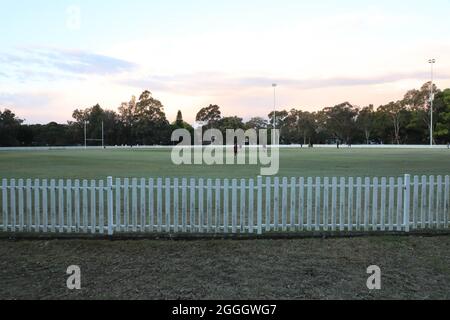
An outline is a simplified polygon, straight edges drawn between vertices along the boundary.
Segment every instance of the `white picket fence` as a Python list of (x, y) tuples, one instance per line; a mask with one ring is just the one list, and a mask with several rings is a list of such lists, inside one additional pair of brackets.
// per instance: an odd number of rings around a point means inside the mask
[(28, 180), (3, 179), (0, 188), (1, 219), (0, 232), (109, 234), (122, 233), (171, 233), (260, 234), (275, 232), (291, 233), (309, 231), (408, 231), (422, 229), (448, 229), (450, 217), (450, 176), (406, 176), (397, 178), (289, 178), (225, 179), (114, 179), (110, 177), (106, 180)]

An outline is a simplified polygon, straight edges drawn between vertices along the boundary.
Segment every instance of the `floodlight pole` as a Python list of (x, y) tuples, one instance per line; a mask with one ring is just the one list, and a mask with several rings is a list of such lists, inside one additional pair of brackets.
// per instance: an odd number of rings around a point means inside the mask
[(434, 78), (434, 70), (433, 68), (436, 61), (435, 59), (431, 59), (430, 58), (429, 63), (431, 66), (431, 79), (430, 98), (430, 146), (432, 147), (434, 142), (433, 139), (433, 112), (434, 94), (434, 90), (433, 86)]
[(276, 127), (276, 90), (277, 84), (272, 84), (272, 86), (274, 90), (274, 111), (273, 128), (275, 131)]
[(102, 148), (103, 150), (105, 145), (104, 142), (104, 121), (102, 121)]
[(85, 149), (87, 149), (87, 121), (84, 121), (84, 135)]

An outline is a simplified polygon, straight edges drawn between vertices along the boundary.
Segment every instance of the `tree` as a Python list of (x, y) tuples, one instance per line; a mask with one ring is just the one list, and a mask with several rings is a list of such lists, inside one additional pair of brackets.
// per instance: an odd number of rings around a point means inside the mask
[(287, 111), (285, 110), (281, 110), (283, 111), (274, 111), (272, 112), (268, 115), (269, 119), (269, 127), (270, 125), (272, 129), (273, 128), (274, 118), (274, 114), (276, 118), (275, 121), (275, 125), (277, 129), (279, 129), (283, 127), (285, 119), (289, 115)]
[(208, 107), (201, 109), (198, 113), (196, 117), (196, 121), (198, 122), (202, 122), (205, 126), (210, 127), (210, 128), (217, 124), (217, 123), (221, 118), (221, 114), (220, 107), (217, 105), (209, 105)]
[(256, 129), (254, 130), (266, 129), (268, 126), (268, 124), (266, 120), (260, 117), (254, 117), (249, 120), (249, 121), (245, 123), (245, 127), (248, 129)]
[[(408, 128), (416, 133), (420, 137), (429, 136), (431, 121), (431, 105), (430, 101), (431, 89), (432, 81), (426, 83), (422, 86), (420, 90), (414, 89), (407, 92), (404, 97), (403, 103), (406, 108), (412, 112), (412, 121), (411, 125), (408, 125)], [(440, 91), (434, 83), (433, 85), (433, 91), (436, 95), (440, 93)]]
[(178, 111), (176, 121), (171, 125), (171, 129), (172, 133), (174, 130), (180, 129), (184, 129), (188, 130), (191, 134), (192, 139), (194, 130), (192, 126), (183, 120), (183, 117), (181, 111)]
[(436, 125), (435, 138), (441, 143), (446, 143), (446, 144), (450, 143), (450, 89), (445, 89), (445, 90), (437, 94), (435, 104), (437, 113), (436, 120)]
[(181, 125), (184, 123), (183, 119), (182, 112), (179, 110), (177, 114), (176, 123), (176, 124)]
[(119, 123), (117, 114), (113, 111), (106, 110), (102, 109), (100, 105), (96, 104), (95, 106), (88, 108), (82, 110), (78, 109), (73, 112), (73, 118), (77, 121), (73, 122), (69, 122), (69, 134), (74, 139), (75, 143), (80, 144), (84, 143), (84, 133), (85, 121), (87, 124), (87, 139), (96, 139), (100, 140), (102, 137), (102, 129), (105, 139), (105, 143), (111, 145), (117, 144), (117, 135)]
[(394, 130), (393, 131), (394, 143), (399, 144), (401, 143), (401, 139), (400, 134), (401, 127), (404, 121), (404, 114), (405, 108), (404, 101), (399, 101), (395, 102), (390, 102), (389, 104), (385, 105), (379, 107), (378, 111), (388, 116), (391, 121)]
[(17, 146), (19, 143), (17, 137), (20, 127), (24, 120), (17, 118), (15, 114), (10, 110), (6, 109), (2, 112), (0, 108), (0, 146), (6, 147)]
[(136, 126), (137, 120), (136, 101), (136, 97), (132, 96), (131, 100), (128, 102), (123, 102), (119, 108), (119, 121), (121, 129), (120, 134), (118, 140), (120, 141), (119, 144), (126, 144), (128, 145), (135, 144), (135, 140), (132, 135), (132, 129), (135, 124)]
[(232, 116), (234, 117), (225, 117), (221, 119), (221, 120), (217, 122), (217, 128), (222, 131), (222, 132), (225, 136), (227, 129), (231, 129), (235, 130), (240, 129), (245, 129), (245, 124), (243, 123), (243, 119), (236, 116)]
[(374, 128), (375, 116), (374, 106), (373, 105), (369, 105), (369, 106), (362, 108), (359, 112), (358, 117), (357, 115), (356, 125), (363, 131), (365, 139), (366, 144), (370, 144), (370, 140), (372, 132)]
[(308, 144), (312, 142), (314, 142), (316, 135), (317, 130), (317, 126), (315, 116), (315, 114), (310, 112), (298, 111), (297, 115), (298, 117), (297, 124), (298, 132), (299, 134), (302, 139), (301, 143), (304, 144)]
[(347, 102), (345, 102), (330, 108), (326, 108), (321, 111), (323, 125), (329, 133), (331, 133), (334, 138), (343, 142), (350, 144), (355, 133), (356, 124), (356, 120), (359, 109)]
[(170, 126), (168, 121), (164, 112), (164, 107), (160, 101), (153, 98), (151, 92), (146, 90), (140, 96), (135, 108), (136, 122), (133, 128), (134, 135), (138, 144), (144, 145), (167, 144), (170, 142)]

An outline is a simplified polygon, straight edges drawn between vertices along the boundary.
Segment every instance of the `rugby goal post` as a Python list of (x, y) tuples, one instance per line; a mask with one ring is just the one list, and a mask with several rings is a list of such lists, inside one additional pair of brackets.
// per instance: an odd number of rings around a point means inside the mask
[(102, 124), (101, 126), (102, 130), (101, 135), (101, 139), (88, 139), (87, 136), (87, 126), (89, 123), (89, 121), (85, 121), (84, 124), (84, 141), (85, 149), (87, 149), (87, 145), (88, 141), (101, 141), (102, 145), (102, 150), (105, 146), (104, 139), (104, 123), (102, 120)]

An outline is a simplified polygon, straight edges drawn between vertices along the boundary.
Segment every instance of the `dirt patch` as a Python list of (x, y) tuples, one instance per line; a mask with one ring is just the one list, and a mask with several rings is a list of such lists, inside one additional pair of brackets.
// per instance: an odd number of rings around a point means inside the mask
[[(387, 236), (361, 238), (235, 241), (229, 240), (167, 241), (160, 240), (115, 241), (93, 240), (14, 241), (0, 240), (0, 299), (7, 299), (450, 299), (450, 236), (430, 237), (403, 237)], [(66, 268), (71, 265), (80, 265), (82, 274), (82, 291), (71, 291), (66, 288)], [(369, 265), (379, 265), (382, 270), (382, 291), (369, 291), (366, 286), (367, 277), (366, 270)]]

